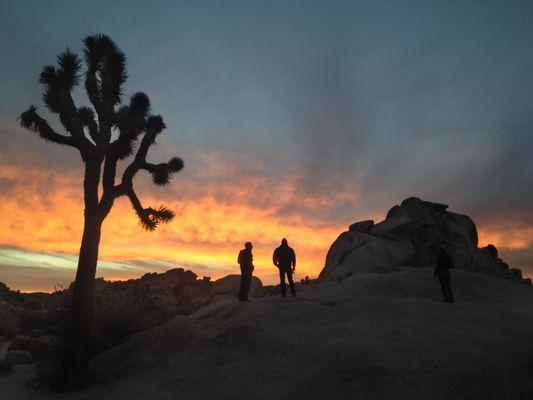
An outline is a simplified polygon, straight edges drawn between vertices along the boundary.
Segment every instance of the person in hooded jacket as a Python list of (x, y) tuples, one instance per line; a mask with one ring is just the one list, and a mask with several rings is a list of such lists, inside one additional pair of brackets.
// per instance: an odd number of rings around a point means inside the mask
[(293, 278), (293, 274), (295, 270), (296, 266), (296, 258), (294, 250), (288, 245), (287, 239), (283, 238), (280, 246), (276, 248), (273, 254), (273, 263), (279, 270), (281, 293), (282, 297), (286, 297), (286, 292), (285, 275), (289, 283), (291, 294), (294, 297), (296, 293)]

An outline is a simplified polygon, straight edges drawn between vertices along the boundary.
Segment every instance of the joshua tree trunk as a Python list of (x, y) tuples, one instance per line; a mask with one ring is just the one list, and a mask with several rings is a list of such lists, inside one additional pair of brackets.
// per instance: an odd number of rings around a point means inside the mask
[(73, 293), (71, 314), (67, 333), (65, 351), (65, 369), (72, 374), (84, 374), (87, 370), (87, 363), (91, 353), (91, 339), (94, 291), (94, 283), (97, 265), (99, 245), (103, 220), (98, 207), (98, 189), (100, 170), (100, 162), (87, 162), (85, 172), (84, 188), (85, 198), (84, 227), (79, 256), (77, 270)]

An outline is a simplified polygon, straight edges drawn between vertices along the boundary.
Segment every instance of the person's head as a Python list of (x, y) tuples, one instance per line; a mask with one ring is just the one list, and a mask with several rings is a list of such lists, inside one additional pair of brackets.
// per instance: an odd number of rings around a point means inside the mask
[(448, 251), (447, 250), (446, 246), (442, 245), (439, 246), (439, 251), (444, 253), (444, 252)]
[(287, 245), (288, 245), (287, 239), (285, 238), (284, 238), (281, 240), (281, 244), (286, 246)]
[(246, 242), (244, 245), (246, 249), (251, 250), (253, 247), (252, 243), (250, 242)]

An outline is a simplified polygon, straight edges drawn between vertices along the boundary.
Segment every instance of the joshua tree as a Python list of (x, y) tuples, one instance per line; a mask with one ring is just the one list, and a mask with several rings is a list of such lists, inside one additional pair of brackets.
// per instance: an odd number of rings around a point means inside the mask
[[(154, 184), (162, 186), (168, 184), (172, 175), (183, 168), (183, 160), (175, 156), (165, 163), (153, 164), (146, 161), (147, 152), (157, 137), (166, 127), (161, 116), (150, 114), (150, 103), (147, 95), (139, 92), (134, 94), (127, 105), (122, 103), (122, 86), (126, 80), (125, 56), (110, 38), (104, 35), (96, 35), (84, 38), (85, 69), (82, 73), (82, 63), (76, 54), (67, 49), (57, 57), (58, 67), (48, 66), (43, 68), (39, 80), (45, 87), (43, 100), (49, 110), (58, 115), (66, 134), (57, 133), (37, 112), (33, 105), (20, 116), (20, 123), (24, 127), (35, 132), (45, 140), (77, 149), (84, 163), (84, 226), (73, 293), (71, 314), (65, 340), (65, 365), (70, 372), (85, 373), (90, 355), (91, 330), (93, 309), (94, 285), (102, 223), (110, 211), (116, 198), (122, 196), (128, 197), (144, 228), (151, 231), (161, 222), (170, 222), (175, 214), (165, 207), (155, 208), (143, 208), (133, 186), (133, 180), (138, 170), (146, 170), (151, 174)], [(76, 106), (71, 95), (73, 88), (77, 86), (83, 77), (88, 98), (94, 108)], [(123, 172), (120, 182), (115, 181), (118, 161), (126, 159), (134, 153), (137, 140), (142, 137), (134, 157)]]

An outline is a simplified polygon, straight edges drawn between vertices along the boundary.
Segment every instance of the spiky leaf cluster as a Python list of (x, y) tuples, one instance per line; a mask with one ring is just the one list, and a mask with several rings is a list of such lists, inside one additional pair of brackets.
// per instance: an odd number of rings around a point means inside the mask
[(184, 163), (182, 159), (178, 157), (174, 157), (169, 160), (168, 165), (169, 169), (172, 173), (176, 173), (180, 171), (184, 168)]
[(123, 159), (132, 154), (134, 147), (134, 143), (138, 138), (140, 134), (146, 130), (146, 122), (150, 109), (150, 102), (148, 96), (144, 93), (138, 92), (131, 97), (129, 105), (120, 107), (115, 113), (114, 125), (119, 129), (120, 135), (115, 144), (116, 149), (116, 153), (119, 159)]
[(99, 34), (88, 37), (84, 39), (85, 48), (84, 53), (87, 66), (86, 81), (86, 89), (92, 101), (107, 103), (114, 105), (120, 103), (122, 94), (122, 86), (127, 79), (126, 67), (125, 66), (126, 57), (109, 37), (103, 34)]
[(182, 159), (178, 157), (174, 157), (166, 163), (157, 164), (147, 168), (151, 172), (153, 183), (159, 186), (163, 186), (167, 185), (170, 181), (172, 174), (178, 172), (183, 169), (184, 164)]
[(79, 84), (81, 63), (76, 53), (71, 52), (68, 48), (65, 51), (58, 55), (57, 60), (58, 64), (58, 68), (50, 65), (43, 68), (40, 75), (39, 82), (45, 85), (59, 87), (67, 89), (71, 89)]
[(59, 68), (57, 71), (57, 80), (59, 85), (69, 89), (71, 89), (79, 84), (80, 75), (79, 75), (81, 63), (78, 55), (72, 52), (68, 48), (57, 57)]
[(162, 132), (166, 127), (165, 123), (163, 122), (163, 118), (159, 115), (152, 115), (147, 118), (146, 122), (146, 126), (147, 130), (156, 134), (156, 135)]
[(78, 109), (78, 114), (82, 123), (84, 126), (88, 126), (94, 123), (95, 123), (95, 115), (93, 109), (89, 107), (81, 107), (79, 108)]
[[(57, 68), (50, 65), (43, 68), (40, 75), (39, 81), (46, 86), (43, 96), (43, 101), (51, 112), (62, 115), (64, 104), (62, 104), (62, 94), (71, 92), (71, 89), (79, 84), (81, 64), (78, 55), (67, 49), (57, 57), (58, 64)], [(62, 118), (62, 123), (68, 128), (68, 122)]]
[(167, 223), (171, 221), (175, 216), (174, 212), (163, 206), (158, 209), (148, 208), (144, 209), (140, 216), (140, 222), (144, 229), (152, 231), (156, 228), (159, 223)]
[(28, 110), (22, 113), (19, 118), (20, 124), (23, 127), (38, 133), (38, 129), (36, 107), (32, 105), (28, 108)]

